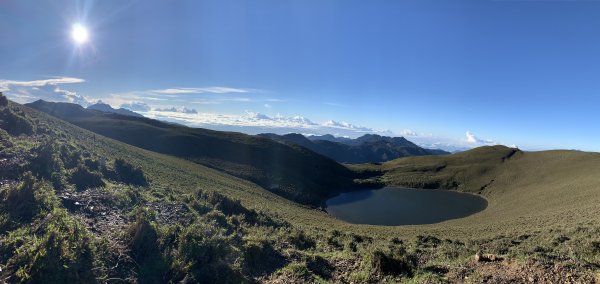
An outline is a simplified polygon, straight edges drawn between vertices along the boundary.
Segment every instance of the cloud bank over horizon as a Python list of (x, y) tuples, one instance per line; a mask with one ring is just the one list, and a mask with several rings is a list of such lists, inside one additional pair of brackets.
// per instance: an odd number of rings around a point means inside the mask
[(332, 134), (338, 136), (351, 137), (355, 137), (369, 133), (374, 133), (384, 135), (394, 135), (390, 130), (380, 130), (362, 126), (355, 125), (350, 123), (331, 120), (323, 122), (315, 122), (310, 119), (299, 115), (293, 116), (284, 116), (280, 114), (273, 116), (258, 112), (248, 111), (241, 115), (208, 113), (203, 113), (199, 112), (194, 109), (178, 108), (173, 107), (171, 108), (158, 108), (148, 111), (139, 113), (147, 117), (162, 120), (173, 122), (196, 127), (203, 127), (220, 130), (234, 130), (254, 134), (269, 132), (281, 134), (286, 134), (291, 132), (312, 135)]
[(188, 113), (173, 109), (157, 109), (139, 113), (147, 117), (181, 124), (194, 127), (199, 127), (223, 131), (236, 131), (251, 134), (270, 133), (281, 134), (298, 133), (306, 136), (330, 134), (339, 137), (355, 138), (367, 134), (376, 134), (384, 136), (402, 136), (422, 147), (434, 149), (441, 149), (452, 152), (468, 150), (475, 147), (499, 144), (489, 140), (481, 139), (471, 140), (475, 137), (472, 133), (464, 139), (455, 139), (436, 136), (432, 134), (426, 134), (407, 129), (396, 132), (390, 130), (378, 129), (332, 120), (317, 122), (302, 116), (292, 116), (288, 117), (280, 115), (272, 116), (257, 112), (247, 111), (242, 115), (219, 114), (209, 113)]
[(498, 144), (492, 140), (488, 139), (481, 139), (476, 136), (471, 132), (470, 131), (466, 131), (465, 135), (466, 137), (466, 142), (470, 144), (481, 145), (493, 145)]
[(243, 94), (261, 90), (226, 87), (203, 87), (183, 88), (179, 87), (120, 93), (113, 93), (109, 97), (99, 98), (91, 98), (66, 89), (65, 85), (85, 83), (84, 79), (72, 77), (53, 77), (45, 79), (27, 81), (7, 80), (0, 80), (0, 91), (5, 93), (10, 99), (19, 103), (26, 103), (41, 99), (46, 101), (76, 103), (85, 107), (98, 102), (107, 103), (116, 108), (125, 108), (151, 118), (177, 123), (193, 127), (200, 127), (224, 131), (236, 131), (250, 134), (269, 133), (281, 134), (296, 133), (307, 135), (318, 135), (331, 134), (335, 136), (354, 138), (367, 134), (376, 134), (384, 136), (402, 136), (425, 148), (437, 148), (449, 151), (460, 151), (480, 146), (498, 144), (492, 140), (479, 138), (471, 132), (467, 131), (464, 139), (455, 139), (436, 136), (432, 134), (420, 133), (410, 129), (395, 131), (384, 129), (379, 129), (331, 119), (321, 122), (316, 122), (302, 115), (286, 116), (281, 114), (271, 115), (249, 110), (239, 114), (228, 114), (205, 112), (176, 103), (190, 99), (196, 104), (249, 103), (261, 103), (265, 108), (272, 110), (272, 103), (280, 103), (285, 101), (274, 98), (256, 98), (229, 96), (233, 94)]
[(6, 94), (8, 98), (19, 103), (25, 103), (41, 99), (48, 101), (76, 103), (85, 106), (89, 105), (91, 103), (90, 99), (74, 91), (71, 91), (61, 88), (60, 85), (80, 83), (86, 82), (84, 79), (69, 77), (52, 77), (52, 78), (28, 81), (6, 80), (0, 79), (0, 91)]

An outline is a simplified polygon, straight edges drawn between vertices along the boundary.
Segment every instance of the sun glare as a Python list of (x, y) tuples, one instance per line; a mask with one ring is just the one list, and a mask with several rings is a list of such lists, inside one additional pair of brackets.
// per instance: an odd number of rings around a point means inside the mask
[(89, 35), (88, 30), (82, 25), (78, 23), (72, 26), (71, 34), (72, 38), (76, 44), (82, 44), (88, 41)]

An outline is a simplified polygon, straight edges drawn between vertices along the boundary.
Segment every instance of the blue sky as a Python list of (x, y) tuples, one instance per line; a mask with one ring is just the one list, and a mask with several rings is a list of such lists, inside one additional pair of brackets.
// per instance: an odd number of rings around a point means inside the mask
[[(498, 143), (534, 150), (561, 148), (600, 151), (600, 117), (597, 110), (600, 104), (600, 1), (416, 1), (355, 1), (351, 0), (253, 1), (20, 1), (2, 0), (0, 7), (0, 87), (13, 101), (26, 102), (39, 98), (85, 104), (102, 100), (114, 106), (133, 103), (144, 106), (135, 109), (151, 117), (181, 121), (193, 125), (253, 133), (268, 130), (275, 132), (331, 133), (354, 136), (367, 132), (406, 136), (422, 144), (467, 147)], [(76, 45), (71, 36), (71, 29), (75, 22), (87, 26), (90, 41)], [(172, 107), (175, 111), (160, 111)]]

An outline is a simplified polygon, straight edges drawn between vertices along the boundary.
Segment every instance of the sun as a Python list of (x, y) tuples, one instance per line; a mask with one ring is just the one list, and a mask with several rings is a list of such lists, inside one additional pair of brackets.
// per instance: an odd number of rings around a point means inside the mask
[(87, 28), (81, 24), (77, 23), (72, 26), (71, 35), (74, 42), (79, 45), (83, 44), (87, 42), (89, 38), (89, 34)]

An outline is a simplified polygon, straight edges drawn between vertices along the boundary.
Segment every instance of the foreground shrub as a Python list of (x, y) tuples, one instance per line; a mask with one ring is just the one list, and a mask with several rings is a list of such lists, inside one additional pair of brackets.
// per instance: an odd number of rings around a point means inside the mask
[(176, 257), (184, 268), (181, 272), (188, 281), (203, 283), (238, 283), (247, 281), (235, 267), (237, 261), (240, 257), (237, 249), (232, 246), (240, 240), (225, 235), (224, 231), (210, 223), (200, 223), (187, 228), (180, 236), (180, 242), (176, 252)]
[(426, 236), (418, 235), (416, 239), (416, 246), (420, 248), (435, 248), (439, 246), (442, 242), (440, 239), (434, 236)]
[(306, 250), (311, 249), (316, 247), (316, 241), (309, 237), (304, 231), (297, 229), (292, 229), (284, 238), (284, 240), (292, 245), (296, 248), (300, 250)]
[(23, 134), (30, 135), (35, 132), (35, 127), (33, 123), (23, 114), (18, 114), (7, 107), (4, 107), (0, 112), (0, 128), (4, 129), (10, 134), (16, 136)]
[(4, 107), (8, 105), (8, 99), (4, 96), (2, 92), (0, 92), (0, 107)]
[(255, 276), (267, 275), (282, 267), (286, 264), (286, 260), (284, 256), (279, 253), (272, 245), (271, 243), (266, 240), (262, 240), (258, 241), (255, 241), (245, 244), (243, 249), (244, 253), (244, 259), (245, 269), (248, 274)]
[(36, 148), (33, 151), (35, 155), (32, 159), (29, 165), (29, 168), (36, 177), (41, 178), (48, 180), (53, 180), (53, 174), (60, 174), (63, 169), (63, 163), (58, 154), (57, 153), (58, 146), (53, 142), (46, 141)]
[(386, 276), (399, 276), (403, 275), (409, 277), (413, 277), (413, 271), (417, 264), (415, 256), (407, 252), (404, 246), (393, 246), (387, 251), (378, 249), (372, 252), (370, 256), (370, 264), (375, 273), (374, 274)]
[(2, 202), (0, 206), (1, 211), (7, 213), (11, 223), (27, 223), (31, 221), (33, 217), (39, 213), (40, 206), (35, 196), (35, 191), (40, 185), (36, 182), (34, 177), (28, 171), (23, 178), (23, 182), (18, 186), (12, 186), (4, 190), (0, 194), (0, 199)]
[(0, 129), (0, 149), (11, 147), (14, 144), (12, 144), (10, 135), (4, 129)]
[(144, 209), (139, 209), (136, 213), (136, 221), (130, 227), (127, 232), (129, 240), (128, 246), (131, 250), (132, 256), (135, 261), (138, 265), (138, 277), (141, 283), (160, 283), (164, 280), (168, 267), (161, 252), (158, 231), (152, 217), (152, 213)]
[(80, 163), (82, 156), (81, 152), (77, 150), (74, 146), (66, 144), (62, 144), (59, 148), (60, 158), (64, 164), (65, 168), (70, 169), (77, 167)]
[(70, 182), (74, 184), (78, 190), (83, 190), (89, 188), (102, 187), (106, 184), (102, 180), (102, 176), (96, 172), (92, 172), (82, 165), (80, 165), (72, 174), (70, 178)]
[(89, 169), (93, 171), (97, 171), (101, 170), (101, 163), (97, 160), (89, 159), (89, 158), (84, 160), (84, 165)]
[(65, 209), (54, 209), (38, 228), (24, 229), (9, 234), (6, 246), (13, 249), (15, 255), (10, 258), (7, 267), (14, 272), (16, 282), (39, 283), (92, 283), (96, 282), (93, 272), (94, 250), (93, 245), (94, 241), (92, 237), (83, 225), (69, 217)]
[(235, 200), (223, 195), (213, 191), (207, 191), (203, 193), (203, 197), (218, 210), (222, 212), (227, 216), (245, 214), (250, 214), (249, 210), (243, 206), (239, 200)]
[(307, 257), (306, 262), (306, 266), (308, 270), (322, 278), (327, 280), (331, 279), (332, 275), (334, 271), (334, 268), (328, 260), (320, 256), (316, 255)]
[(128, 184), (140, 186), (147, 186), (148, 182), (143, 172), (139, 167), (135, 167), (131, 164), (122, 159), (116, 159), (114, 163), (115, 170), (117, 178), (120, 181)]

